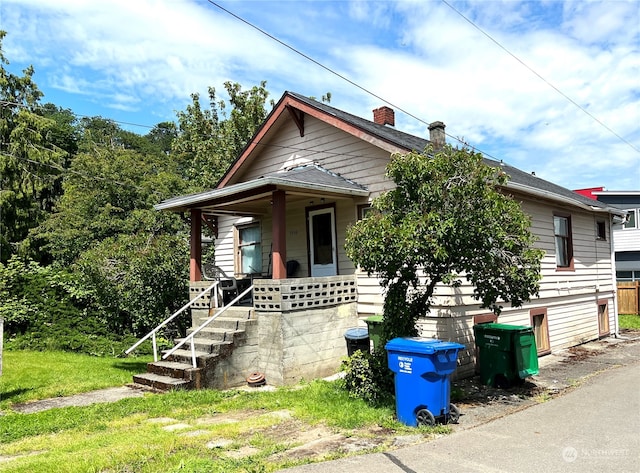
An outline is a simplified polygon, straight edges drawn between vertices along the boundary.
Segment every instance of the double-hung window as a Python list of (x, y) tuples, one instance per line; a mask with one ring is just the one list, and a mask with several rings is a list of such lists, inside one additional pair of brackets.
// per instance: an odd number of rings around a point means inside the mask
[(255, 224), (243, 225), (237, 227), (237, 265), (239, 273), (250, 274), (262, 273), (262, 259), (261, 236), (261, 231), (260, 224)]
[(554, 215), (554, 232), (556, 256), (556, 263), (558, 268), (567, 269), (572, 269), (573, 265), (573, 253), (571, 233), (571, 218), (568, 216)]

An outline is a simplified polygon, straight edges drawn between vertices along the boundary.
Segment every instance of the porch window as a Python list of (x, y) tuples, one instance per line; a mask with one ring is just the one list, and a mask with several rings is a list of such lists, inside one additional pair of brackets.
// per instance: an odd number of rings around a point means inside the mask
[(539, 309), (530, 310), (531, 325), (533, 329), (538, 357), (539, 356), (550, 353), (550, 346), (548, 324), (547, 311), (544, 307)]
[(262, 273), (262, 259), (261, 236), (261, 229), (259, 224), (251, 224), (237, 227), (237, 256), (238, 254), (237, 264), (240, 273), (249, 274)]
[(554, 215), (554, 231), (557, 267), (563, 269), (573, 269), (573, 254), (571, 234), (571, 219), (567, 216)]

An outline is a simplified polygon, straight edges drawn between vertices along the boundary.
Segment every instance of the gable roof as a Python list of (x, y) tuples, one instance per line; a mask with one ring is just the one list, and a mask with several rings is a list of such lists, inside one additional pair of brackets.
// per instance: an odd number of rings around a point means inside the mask
[[(493, 167), (500, 167), (511, 177), (507, 187), (540, 197), (545, 197), (549, 199), (572, 204), (591, 210), (615, 211), (602, 202), (596, 202), (571, 190), (542, 179), (519, 169), (491, 159), (483, 158), (484, 163)], [(402, 132), (390, 127), (377, 124), (373, 122), (340, 110), (323, 103), (318, 102), (295, 93), (286, 92), (300, 101), (332, 115), (365, 131), (373, 136), (377, 136), (394, 145), (407, 151), (423, 151), (430, 144), (429, 140)]]
[[(199, 194), (170, 199), (157, 205), (157, 209), (175, 209), (170, 203), (177, 204), (176, 199), (186, 205), (217, 198), (235, 192), (251, 189), (256, 189), (264, 185), (282, 186), (286, 184), (294, 187), (319, 189), (327, 186), (352, 195), (364, 195), (365, 190), (357, 184), (335, 175), (329, 177), (330, 173), (326, 170), (299, 168), (296, 172), (274, 173), (251, 181), (234, 184), (234, 180), (241, 174), (243, 169), (251, 165), (252, 157), (259, 152), (259, 145), (267, 136), (278, 121), (286, 114), (296, 123), (302, 137), (304, 133), (304, 115), (309, 115), (390, 152), (421, 152), (430, 144), (429, 140), (397, 130), (354, 115), (297, 93), (286, 91), (238, 157), (229, 167), (218, 183), (215, 190)], [(621, 215), (620, 211), (602, 202), (584, 196), (519, 169), (485, 157), (484, 162), (489, 166), (502, 168), (510, 177), (507, 188), (539, 198), (576, 206), (587, 210), (617, 214)]]

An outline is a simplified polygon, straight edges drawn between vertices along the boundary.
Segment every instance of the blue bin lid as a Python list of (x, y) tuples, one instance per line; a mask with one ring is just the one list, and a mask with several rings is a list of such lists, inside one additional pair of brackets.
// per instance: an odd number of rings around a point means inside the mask
[(367, 328), (359, 327), (354, 327), (356, 328), (351, 328), (346, 331), (344, 335), (345, 337), (346, 338), (354, 340), (363, 339), (368, 338), (369, 334), (368, 335), (368, 330)]
[(393, 351), (422, 354), (433, 354), (439, 351), (443, 351), (455, 349), (458, 350), (463, 349), (466, 347), (458, 343), (439, 340), (435, 339), (419, 337), (407, 337), (403, 338), (396, 338), (388, 342), (384, 347), (389, 351)]

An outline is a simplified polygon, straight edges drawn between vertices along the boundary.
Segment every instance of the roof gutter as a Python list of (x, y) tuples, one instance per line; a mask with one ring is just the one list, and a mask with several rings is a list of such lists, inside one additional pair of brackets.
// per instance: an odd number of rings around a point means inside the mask
[(588, 211), (611, 214), (615, 217), (626, 218), (626, 212), (620, 209), (607, 206), (603, 207), (589, 205), (578, 200), (563, 196), (547, 191), (516, 183), (509, 181), (506, 186), (508, 188), (520, 191), (527, 194), (532, 195), (565, 204), (573, 205)]

